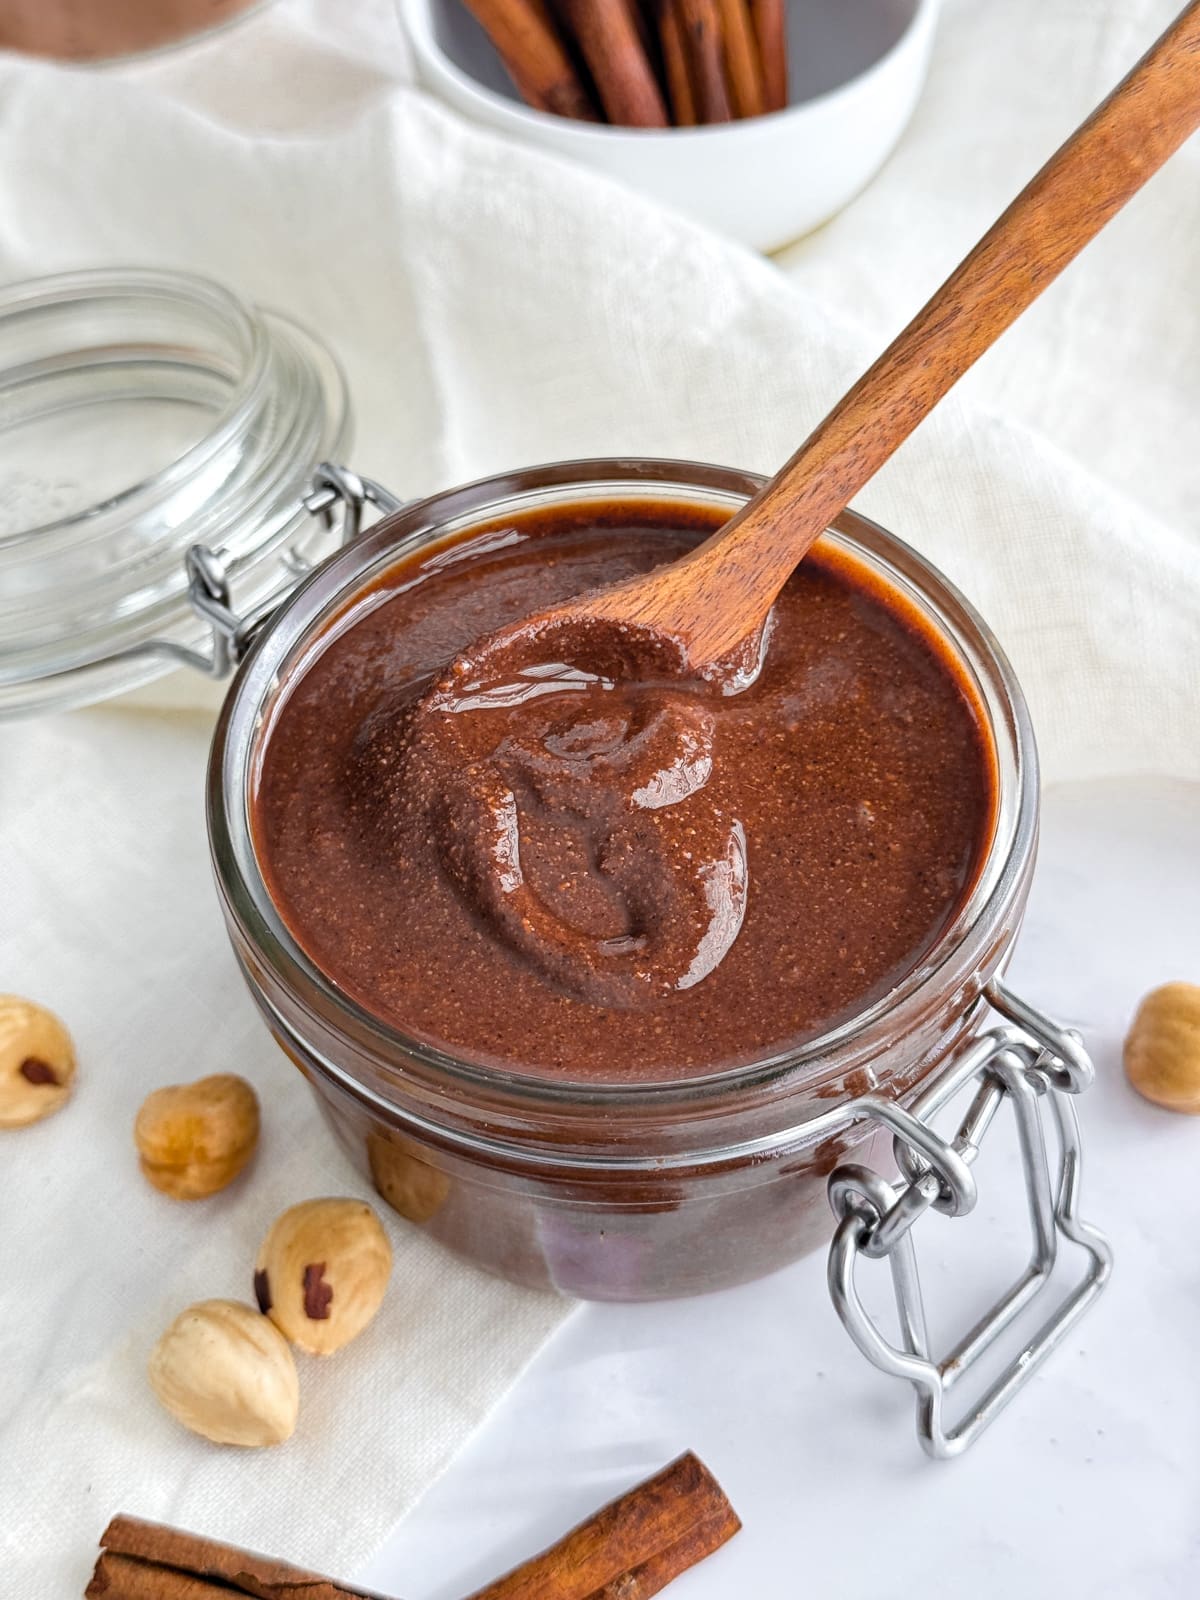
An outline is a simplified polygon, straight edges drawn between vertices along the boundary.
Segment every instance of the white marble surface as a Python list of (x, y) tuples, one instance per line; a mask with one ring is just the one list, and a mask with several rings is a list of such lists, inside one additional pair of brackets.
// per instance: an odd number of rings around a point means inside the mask
[[(1084, 1213), (1109, 1231), (1118, 1261), (1108, 1293), (969, 1456), (950, 1464), (928, 1462), (915, 1444), (909, 1391), (871, 1370), (849, 1345), (824, 1294), (824, 1260), (815, 1256), (760, 1284), (703, 1299), (647, 1307), (583, 1307), (566, 1326), (360, 1577), (405, 1600), (451, 1600), (498, 1574), (685, 1447), (697, 1449), (724, 1483), (746, 1526), (734, 1543), (670, 1589), (681, 1600), (728, 1600), (734, 1596), (970, 1595), (971, 1600), (1085, 1596), (1092, 1600), (1171, 1600), (1200, 1593), (1200, 1274), (1193, 1231), (1200, 1166), (1200, 1121), (1161, 1113), (1134, 1098), (1120, 1075), (1120, 1037), (1144, 989), (1176, 976), (1200, 981), (1200, 789), (1149, 782), (1059, 788), (1047, 797), (1040, 869), (1011, 979), (1027, 996), (1083, 1029), (1097, 1060), (1098, 1082), (1081, 1106), (1087, 1145)], [(997, 1289), (1021, 1262), (1021, 1208), (1011, 1200), (1015, 1154), (1004, 1129), (979, 1161), (980, 1207), (969, 1220), (925, 1219), (921, 1251), (934, 1333), (961, 1325), (968, 1299)]]

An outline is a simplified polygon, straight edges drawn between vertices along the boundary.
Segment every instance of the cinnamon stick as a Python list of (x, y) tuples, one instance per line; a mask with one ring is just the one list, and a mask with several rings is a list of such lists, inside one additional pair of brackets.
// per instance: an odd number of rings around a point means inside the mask
[(753, 27), (747, 0), (718, 0), (724, 39), (730, 94), (735, 115), (740, 118), (761, 115), (766, 108), (762, 69), (757, 39)]
[(729, 1529), (719, 1518), (710, 1523), (698, 1526), (690, 1536), (659, 1552), (643, 1563), (623, 1573), (590, 1594), (586, 1600), (647, 1600), (658, 1593), (672, 1581), (728, 1540), (741, 1524)]
[(741, 1524), (719, 1485), (695, 1455), (689, 1452), (667, 1466), (663, 1471), (601, 1509), (549, 1549), (473, 1595), (468, 1600), (639, 1600), (654, 1594), (679, 1574), (716, 1550), (739, 1530)]
[(634, 127), (667, 127), (668, 119), (663, 98), (629, 6), (622, 0), (557, 0), (568, 23), (589, 70), (607, 118), (613, 124)]
[(98, 1559), (93, 1575), (85, 1592), (86, 1600), (118, 1600), (219, 1600), (223, 1596), (227, 1600), (231, 1591), (225, 1584), (215, 1585), (202, 1578), (159, 1565), (105, 1552)]
[(658, 30), (652, 15), (653, 6), (646, 0), (623, 0), (633, 23), (644, 53), (661, 94), (664, 90), (663, 65)]
[(108, 1526), (99, 1540), (103, 1551), (86, 1594), (89, 1600), (210, 1600), (210, 1595), (244, 1594), (259, 1600), (372, 1600), (366, 1592), (279, 1561), (159, 1524), (119, 1515)]
[(465, 0), (466, 4), (486, 32), (524, 101), (535, 108), (579, 120), (598, 120), (597, 111), (542, 0)]
[(761, 59), (766, 111), (774, 111), (785, 108), (788, 103), (787, 39), (786, 32), (786, 0), (748, 0)]
[[(690, 1452), (587, 1519), (549, 1549), (472, 1596), (469, 1600), (647, 1600), (680, 1574), (716, 1550), (739, 1530), (740, 1522), (713, 1476)], [(85, 1594), (89, 1600), (220, 1600), (239, 1595), (261, 1600), (375, 1600), (367, 1592), (271, 1559), (141, 1519), (118, 1515), (101, 1536), (102, 1551)]]
[(681, 21), (687, 48), (690, 75), (698, 122), (714, 123), (732, 120), (732, 111), (725, 79), (721, 21), (716, 0), (678, 0)]
[(695, 101), (691, 85), (686, 42), (680, 10), (676, 0), (658, 0), (658, 27), (668, 93), (674, 124), (678, 126), (693, 126), (697, 121)]

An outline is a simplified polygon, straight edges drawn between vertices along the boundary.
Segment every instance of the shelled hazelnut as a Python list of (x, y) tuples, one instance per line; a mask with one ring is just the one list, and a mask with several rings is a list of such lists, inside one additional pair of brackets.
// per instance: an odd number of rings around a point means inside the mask
[(283, 1442), (295, 1431), (299, 1404), (298, 1377), (291, 1349), (271, 1321), (246, 1304), (216, 1298), (193, 1305), (179, 1315), (157, 1342), (149, 1361), (149, 1381), (160, 1402), (186, 1428), (214, 1442), (256, 1447)]
[(1145, 1098), (1169, 1110), (1200, 1115), (1200, 986), (1177, 980), (1150, 991), (1141, 1002), (1124, 1043), (1124, 1067), (1130, 1083)]
[(254, 1276), (255, 1295), (259, 1307), (291, 1342), (310, 1354), (327, 1356), (351, 1341), (369, 1324), (382, 1302), (391, 1269), (391, 1246), (375, 1212), (362, 1200), (327, 1198), (303, 1202), (282, 1213), (270, 1229), (259, 1253)]
[(37, 1122), (61, 1108), (69, 1096), (77, 1065), (71, 1038), (61, 1021), (48, 1009), (13, 994), (0, 996), (0, 1128), (18, 1128)]
[(260, 1125), (259, 1105), (253, 1089), (244, 1079), (232, 1074), (218, 1074), (190, 1084), (160, 1088), (146, 1098), (135, 1122), (135, 1139), (143, 1173), (155, 1188), (176, 1199), (191, 1200), (208, 1197), (229, 1185), (247, 1165), (257, 1145)]

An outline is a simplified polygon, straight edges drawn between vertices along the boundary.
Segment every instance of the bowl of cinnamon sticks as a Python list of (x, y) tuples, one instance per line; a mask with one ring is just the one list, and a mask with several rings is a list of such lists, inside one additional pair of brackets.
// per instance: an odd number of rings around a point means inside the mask
[(928, 65), (938, 0), (502, 0), (397, 0), (423, 84), (458, 112), (513, 138), (584, 163), (754, 248), (770, 252), (820, 225), (865, 187), (896, 144), (916, 104)]

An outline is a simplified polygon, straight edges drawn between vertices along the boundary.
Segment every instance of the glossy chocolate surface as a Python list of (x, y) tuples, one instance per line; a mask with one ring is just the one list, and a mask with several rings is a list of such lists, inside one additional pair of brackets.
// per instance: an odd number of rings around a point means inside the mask
[(993, 763), (974, 700), (956, 667), (927, 625), (846, 556), (818, 547), (779, 597), (763, 670), (752, 687), (728, 697), (678, 684), (613, 682), (596, 673), (479, 687), (445, 679), (446, 664), (475, 639), (546, 605), (670, 560), (718, 524), (717, 512), (636, 500), (528, 512), (418, 553), (395, 567), (332, 628), (286, 688), (265, 742), (254, 808), (255, 843), (271, 893), (296, 938), (335, 983), (400, 1031), (468, 1059), (539, 1077), (614, 1083), (702, 1076), (797, 1045), (876, 999), (918, 963), (969, 891), (985, 851), (995, 809)]

